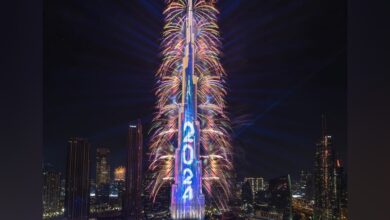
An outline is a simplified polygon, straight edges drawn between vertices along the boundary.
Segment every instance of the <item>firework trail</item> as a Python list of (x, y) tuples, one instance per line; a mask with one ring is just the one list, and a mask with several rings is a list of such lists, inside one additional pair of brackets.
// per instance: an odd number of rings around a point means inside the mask
[[(194, 74), (197, 90), (196, 99), (197, 117), (200, 127), (200, 149), (202, 164), (202, 185), (205, 192), (217, 202), (220, 208), (226, 208), (226, 202), (230, 195), (229, 186), (231, 169), (233, 169), (231, 157), (232, 148), (230, 135), (231, 131), (229, 118), (225, 111), (226, 107), (225, 96), (226, 96), (225, 81), (226, 74), (219, 60), (221, 43), (217, 22), (218, 11), (215, 6), (216, 0), (193, 0), (194, 58)], [(162, 44), (162, 63), (156, 75), (157, 79), (156, 95), (158, 99), (156, 106), (156, 112), (153, 122), (150, 147), (151, 163), (149, 167), (153, 174), (153, 181), (149, 187), (153, 200), (162, 186), (171, 182), (174, 177), (175, 159), (175, 151), (178, 141), (179, 112), (183, 96), (183, 76), (183, 57), (185, 56), (187, 8), (188, 0), (168, 0), (164, 11), (165, 21)]]

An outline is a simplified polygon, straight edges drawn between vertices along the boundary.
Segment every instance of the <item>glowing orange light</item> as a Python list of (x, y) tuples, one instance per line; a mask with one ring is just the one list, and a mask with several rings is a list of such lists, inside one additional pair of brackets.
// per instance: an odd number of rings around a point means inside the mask
[(118, 167), (115, 169), (114, 176), (115, 181), (125, 181), (125, 175), (126, 171), (125, 167), (121, 166), (119, 167)]

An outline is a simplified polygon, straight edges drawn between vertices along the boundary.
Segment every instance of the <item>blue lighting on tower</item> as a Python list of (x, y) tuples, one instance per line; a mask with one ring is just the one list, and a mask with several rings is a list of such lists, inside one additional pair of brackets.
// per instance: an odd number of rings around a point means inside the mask
[(182, 102), (180, 106), (179, 127), (178, 147), (175, 152), (175, 182), (172, 186), (171, 203), (171, 215), (172, 219), (204, 219), (204, 208), (205, 200), (202, 191), (202, 183), (201, 162), (199, 159), (200, 152), (199, 131), (199, 123), (197, 120), (197, 111), (196, 90), (197, 78), (194, 74), (194, 40), (192, 0), (189, 0), (187, 7), (187, 17), (185, 33), (186, 37), (185, 55), (183, 59), (182, 94)]

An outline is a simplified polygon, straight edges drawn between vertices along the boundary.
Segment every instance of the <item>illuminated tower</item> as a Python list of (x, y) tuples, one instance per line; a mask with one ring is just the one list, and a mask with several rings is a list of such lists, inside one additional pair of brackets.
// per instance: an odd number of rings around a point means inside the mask
[(322, 137), (319, 144), (317, 145), (315, 163), (315, 171), (314, 175), (315, 187), (314, 194), (315, 198), (314, 211), (314, 220), (340, 220), (339, 210), (340, 212), (339, 203), (337, 200), (337, 182), (335, 152), (333, 144), (332, 136), (327, 133), (326, 128), (326, 123), (325, 116), (323, 116), (323, 132)]
[(157, 73), (158, 81), (156, 114), (153, 120), (151, 143), (150, 148), (150, 163), (149, 168), (152, 172), (152, 180), (148, 188), (154, 201), (159, 191), (169, 184), (172, 184), (171, 197), (171, 218), (176, 219), (204, 219), (205, 197), (203, 191), (214, 202), (221, 211), (225, 210), (230, 192), (231, 172), (232, 168), (230, 137), (230, 122), (225, 112), (226, 104), (224, 99), (226, 95), (225, 82), (225, 73), (219, 60), (221, 43), (218, 30), (216, 0), (168, 0), (166, 9), (164, 10), (165, 22), (162, 44), (163, 48), (162, 54), (163, 58), (162, 63)]
[(204, 215), (204, 196), (202, 193), (202, 179), (200, 155), (199, 134), (199, 123), (197, 120), (197, 103), (196, 90), (197, 78), (194, 74), (194, 51), (195, 47), (194, 42), (193, 11), (192, 1), (188, 1), (187, 10), (187, 17), (185, 28), (185, 55), (183, 59), (182, 82), (182, 99), (179, 112), (179, 117), (178, 146), (175, 152), (175, 168), (174, 179), (175, 183), (172, 185), (171, 198), (171, 217), (174, 219), (203, 219)]

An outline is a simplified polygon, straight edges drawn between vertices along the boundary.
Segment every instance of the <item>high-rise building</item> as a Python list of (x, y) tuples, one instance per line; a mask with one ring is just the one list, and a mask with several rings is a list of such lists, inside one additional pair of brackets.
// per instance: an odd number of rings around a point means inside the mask
[(292, 220), (292, 201), (291, 182), (290, 177), (288, 174), (287, 176), (283, 176), (278, 178), (271, 179), (269, 182), (269, 186), (268, 191), (270, 195), (269, 202), (269, 206), (276, 209), (279, 213), (283, 214), (283, 220)]
[(193, 0), (187, 1), (186, 9), (185, 25), (183, 25), (185, 38), (184, 43), (184, 54), (182, 62), (183, 67), (182, 72), (182, 98), (179, 112), (178, 127), (178, 144), (175, 150), (175, 163), (174, 174), (175, 180), (171, 190), (171, 219), (203, 219), (205, 215), (205, 198), (202, 191), (202, 167), (203, 163), (200, 159), (200, 123), (198, 120), (197, 106), (198, 98), (197, 91), (198, 85), (197, 83), (198, 79), (195, 73), (196, 42), (195, 33), (196, 25), (193, 10), (193, 4), (195, 4)]
[(142, 177), (143, 163), (142, 159), (143, 153), (143, 140), (142, 125), (140, 120), (129, 124), (128, 133), (127, 160), (126, 168), (125, 195), (124, 195), (122, 212), (125, 219), (133, 220), (137, 220), (142, 218), (142, 206), (141, 202), (142, 184)]
[(150, 169), (155, 175), (151, 196), (155, 198), (164, 184), (172, 179), (171, 198), (171, 219), (205, 219), (205, 195), (209, 196), (223, 210), (227, 210), (231, 192), (231, 174), (233, 170), (230, 125), (224, 102), (225, 95), (224, 80), (225, 75), (218, 56), (220, 52), (219, 32), (217, 22), (218, 13), (216, 1), (212, 0), (203, 1), (191, 0), (179, 1), (167, 1), (167, 6), (164, 12), (167, 23), (164, 28), (163, 52), (164, 58), (158, 72), (157, 113), (153, 120), (151, 144), (151, 164)]
[(261, 191), (265, 190), (264, 179), (265, 178), (259, 177), (248, 177), (244, 179), (244, 182), (249, 182), (250, 186), (251, 186), (253, 202), (255, 199), (255, 195), (260, 191)]
[(68, 142), (67, 163), (66, 174), (65, 207), (65, 217), (69, 220), (84, 220), (88, 219), (89, 211), (89, 206), (90, 184), (89, 180), (90, 176), (90, 145), (86, 139), (76, 138), (71, 138)]
[(42, 193), (43, 193), (42, 197), (43, 201), (43, 216), (46, 217), (52, 217), (60, 215), (62, 210), (61, 201), (61, 173), (55, 171), (49, 170), (44, 170), (43, 175), (43, 189)]
[(121, 166), (119, 167), (117, 167), (114, 172), (114, 185), (115, 191), (117, 195), (117, 200), (116, 204), (122, 209), (123, 197), (125, 194), (125, 183), (126, 171), (125, 167)]
[(110, 167), (108, 157), (109, 159), (110, 150), (106, 148), (98, 148), (96, 154), (96, 202), (100, 205), (109, 203), (110, 187)]
[(335, 164), (336, 160), (333, 146), (332, 135), (327, 134), (326, 127), (326, 122), (323, 116), (323, 133), (320, 141), (317, 145), (315, 160), (314, 187), (315, 185), (314, 194), (314, 220), (340, 220), (340, 204), (337, 198), (337, 172)]

